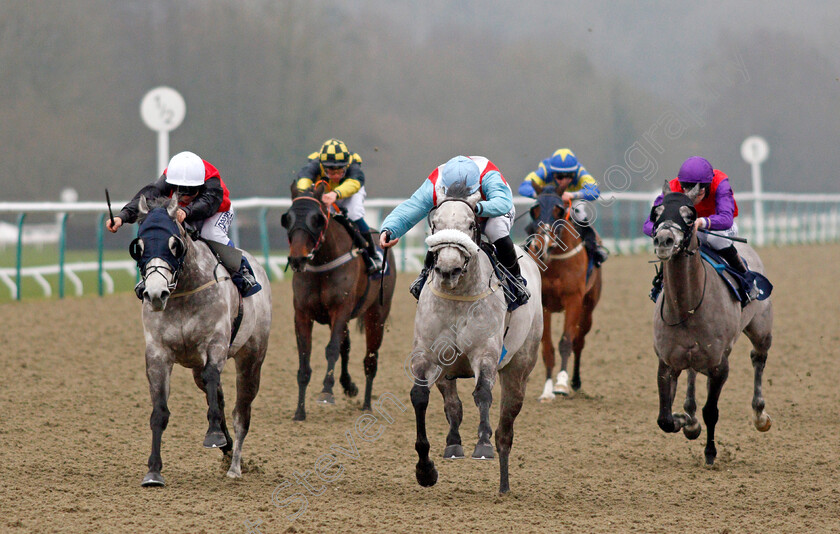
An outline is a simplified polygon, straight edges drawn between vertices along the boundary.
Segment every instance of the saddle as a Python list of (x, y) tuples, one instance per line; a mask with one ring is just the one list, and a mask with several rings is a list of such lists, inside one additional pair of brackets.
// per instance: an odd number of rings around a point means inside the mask
[[(773, 286), (765, 276), (760, 273), (750, 270), (747, 265), (747, 273), (742, 273), (733, 267), (721, 256), (708, 245), (701, 244), (699, 251), (702, 259), (711, 265), (723, 280), (733, 295), (740, 303), (743, 309), (751, 300), (749, 296), (750, 290), (754, 283), (759, 293), (756, 300), (765, 300), (771, 295)], [(662, 291), (663, 283), (662, 269), (657, 267), (655, 276), (652, 282), (653, 286), (649, 296), (654, 303)], [(743, 259), (745, 266), (747, 261)]]

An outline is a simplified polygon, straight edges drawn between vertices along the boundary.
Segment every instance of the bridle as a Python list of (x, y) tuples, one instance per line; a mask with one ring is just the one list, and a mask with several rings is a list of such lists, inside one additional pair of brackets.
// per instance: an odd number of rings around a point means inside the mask
[[(459, 198), (445, 198), (432, 208), (427, 216), (427, 222), (431, 230), (433, 236), (436, 231), (435, 225), (432, 221), (432, 216), (434, 212), (447, 202), (460, 202), (466, 205), (469, 209), (473, 217), (473, 221), (471, 225), (472, 231), (472, 235), (461, 232), (468, 236), (476, 245), (480, 245), (480, 236), (481, 234), (479, 218), (475, 213), (474, 207), (466, 200)], [(472, 257), (470, 254), (465, 254), (465, 260), (461, 269), (465, 271)], [(435, 265), (437, 262), (441, 246), (438, 250), (433, 251)], [(461, 249), (454, 242), (451, 246)]]
[[(132, 241), (129, 246), (129, 251), (131, 256), (136, 262), (144, 283), (153, 274), (157, 274), (163, 277), (171, 294), (174, 291), (179, 281), (179, 276), (187, 251), (187, 247), (184, 239), (180, 234), (183, 229), (179, 223), (173, 219), (170, 219), (178, 229), (178, 233), (170, 233), (166, 238), (166, 250), (172, 258), (172, 260), (162, 256), (153, 256), (144, 261), (144, 252), (146, 248), (145, 237), (139, 236)], [(173, 237), (180, 243), (180, 252), (176, 255), (169, 250), (169, 239)], [(159, 259), (161, 263), (156, 265), (148, 266), (148, 263), (155, 259)], [(169, 281), (165, 271), (171, 274), (171, 281)], [(158, 234), (163, 229), (157, 229)]]
[[(560, 240), (555, 236), (553, 226), (549, 226), (544, 224), (538, 224), (539, 232), (534, 236), (542, 239), (544, 246), (540, 248), (539, 252), (535, 252), (530, 248), (534, 240), (529, 240), (526, 244), (529, 251), (536, 259), (542, 260), (545, 255), (549, 253), (549, 259), (565, 259), (575, 255), (584, 249), (582, 243), (568, 251), (557, 255), (551, 255), (550, 250), (555, 249), (567, 250), (554, 244)], [(563, 200), (563, 204), (564, 216), (553, 219), (552, 223), (563, 220), (571, 225), (571, 208), (572, 204), (571, 200)], [(533, 210), (537, 207), (543, 208), (538, 204), (531, 208), (533, 218)], [(559, 204), (553, 204), (552, 209), (557, 205)]]
[[(660, 229), (673, 230), (680, 230), (683, 234), (683, 239), (675, 248), (674, 252), (671, 257), (681, 254), (688, 256), (694, 255), (700, 247), (692, 249), (691, 245), (696, 232), (694, 226), (687, 223), (681, 218), (677, 221), (671, 219), (663, 220), (661, 216), (655, 220), (653, 230), (654, 236)], [(697, 311), (704, 301), (708, 277), (708, 272), (700, 259), (704, 275), (703, 287), (700, 299), (697, 304), (686, 313), (685, 317), (674, 323), (668, 323), (664, 317), (664, 308), (665, 298), (663, 297), (659, 310), (660, 318), (667, 327), (677, 326), (685, 322)]]
[[(305, 223), (293, 228), (288, 228), (288, 239), (291, 244), (291, 235), (293, 230), (302, 229), (313, 238), (315, 244), (308, 254), (304, 258), (308, 261), (312, 261), (320, 247), (324, 242), (327, 229), (331, 219), (332, 209), (326, 209), (323, 203), (317, 198), (307, 195), (302, 196), (298, 196), (292, 200), (293, 204), (300, 201), (308, 201), (316, 203), (320, 212), (324, 217), (326, 221), (322, 230), (318, 234)], [(323, 181), (319, 181), (315, 186)]]

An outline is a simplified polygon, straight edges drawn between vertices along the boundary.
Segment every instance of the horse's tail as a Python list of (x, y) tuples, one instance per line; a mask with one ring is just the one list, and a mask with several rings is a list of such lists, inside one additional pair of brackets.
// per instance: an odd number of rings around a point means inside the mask
[(365, 330), (365, 315), (361, 314), (357, 319), (356, 324), (358, 333), (363, 333)]

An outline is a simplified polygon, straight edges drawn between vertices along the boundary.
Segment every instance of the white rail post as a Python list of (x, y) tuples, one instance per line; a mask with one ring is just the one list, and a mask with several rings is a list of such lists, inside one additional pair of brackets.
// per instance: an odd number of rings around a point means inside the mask
[(744, 140), (741, 146), (741, 154), (743, 159), (751, 165), (752, 181), (754, 197), (754, 215), (755, 241), (758, 246), (763, 246), (765, 242), (761, 175), (760, 164), (766, 160), (769, 153), (769, 147), (765, 139), (759, 136), (753, 136), (748, 137)]

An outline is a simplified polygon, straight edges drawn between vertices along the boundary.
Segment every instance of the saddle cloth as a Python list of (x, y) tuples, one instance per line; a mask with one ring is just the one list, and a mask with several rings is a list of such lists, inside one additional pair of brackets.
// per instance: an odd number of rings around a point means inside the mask
[[(749, 265), (747, 274), (742, 273), (732, 267), (715, 251), (706, 245), (701, 245), (700, 252), (702, 259), (711, 265), (724, 281), (736, 299), (741, 303), (743, 308), (751, 301), (748, 295), (753, 282), (758, 289), (759, 294), (756, 300), (766, 300), (771, 294), (773, 286), (765, 276), (760, 273), (749, 270)], [(742, 259), (746, 265), (746, 260)]]

